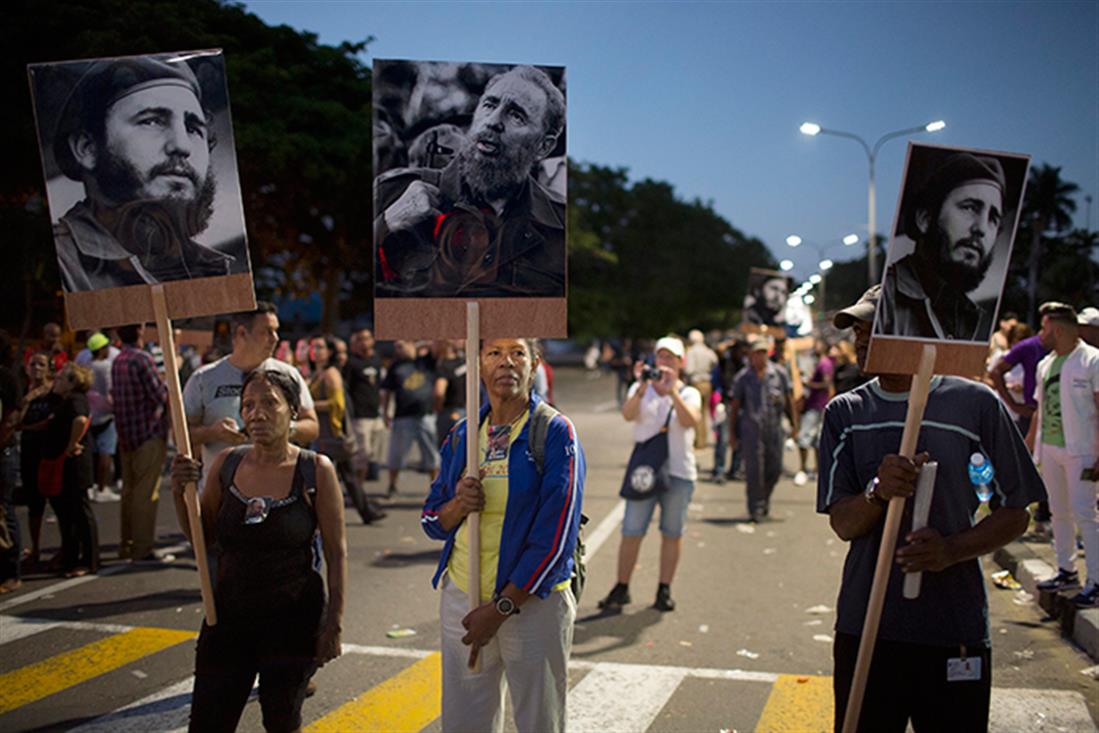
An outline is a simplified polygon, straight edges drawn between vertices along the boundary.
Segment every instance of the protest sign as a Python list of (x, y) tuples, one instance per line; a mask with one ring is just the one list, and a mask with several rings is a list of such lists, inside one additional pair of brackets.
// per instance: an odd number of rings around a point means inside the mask
[(379, 338), (465, 338), (466, 302), (479, 303), (481, 337), (565, 337), (567, 316), (565, 86), (565, 68), (496, 64), (376, 60), (374, 66), (374, 165), (375, 324)]
[(743, 303), (741, 331), (752, 333), (766, 333), (777, 338), (785, 338), (786, 313), (790, 287), (790, 277), (784, 273), (771, 270), (752, 267), (749, 273), (747, 288)]
[(148, 285), (163, 284), (169, 319), (247, 310), (255, 306), (226, 85), (224, 56), (217, 50), (30, 64), (28, 68), (46, 189), (69, 325), (75, 329), (93, 329), (156, 320)]
[(1005, 281), (1029, 168), (1029, 155), (910, 143), (883, 277), (882, 290), (869, 349), (867, 369), (871, 373), (913, 374), (924, 344), (933, 344), (938, 348), (934, 373), (970, 376), (982, 373)]
[[(172, 319), (251, 310), (255, 305), (226, 85), (224, 57), (219, 49), (35, 64), (28, 67), (47, 193), (68, 320), (72, 329), (97, 328), (155, 321), (165, 358), (170, 410), (178, 451), (189, 458), (191, 450), (173, 339)], [(207, 623), (217, 623), (196, 485), (187, 485), (185, 497)]]

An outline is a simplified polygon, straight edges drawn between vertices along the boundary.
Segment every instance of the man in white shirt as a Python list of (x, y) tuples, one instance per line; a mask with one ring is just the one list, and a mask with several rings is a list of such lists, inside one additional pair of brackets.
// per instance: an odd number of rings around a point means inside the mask
[(1079, 586), (1079, 577), (1075, 566), (1076, 556), (1075, 528), (1079, 529), (1083, 539), (1088, 583), (1070, 601), (1079, 607), (1099, 607), (1099, 515), (1096, 504), (1099, 469), (1099, 350), (1080, 340), (1076, 313), (1072, 306), (1051, 302), (1040, 306), (1041, 328), (1039, 335), (1042, 345), (1052, 350), (1038, 363), (1036, 391), (1037, 410), (1027, 437), (1047, 490), (1052, 517), (1054, 544), (1058, 566), (1057, 575), (1038, 584), (1040, 590), (1057, 591)]
[(233, 349), (230, 355), (195, 370), (184, 388), (184, 408), (187, 416), (192, 446), (201, 446), (203, 464), (208, 467), (220, 450), (250, 442), (247, 436), (241, 429), (240, 402), (244, 375), (258, 368), (278, 370), (289, 375), (299, 386), (301, 398), (301, 411), (291, 423), (291, 440), (300, 445), (307, 445), (318, 436), (319, 427), (312, 397), (303, 378), (295, 367), (270, 357), (278, 341), (279, 322), (274, 304), (259, 301), (255, 311), (234, 314), (232, 318)]

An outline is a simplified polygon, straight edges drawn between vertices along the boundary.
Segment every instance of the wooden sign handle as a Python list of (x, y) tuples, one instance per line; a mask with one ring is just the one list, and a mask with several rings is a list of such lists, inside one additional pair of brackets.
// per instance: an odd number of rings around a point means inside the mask
[[(478, 476), (480, 462), (479, 439), (480, 386), (479, 363), (480, 341), (480, 322), (479, 303), (469, 301), (466, 305), (466, 454), (467, 476)], [(468, 592), (470, 611), (474, 610), (481, 605), (480, 540), (480, 513), (474, 512), (466, 516), (468, 544)], [(480, 659), (473, 660), (471, 655), (471, 669), (476, 672), (480, 670)]]
[[(174, 341), (173, 328), (168, 314), (164, 288), (162, 284), (151, 285), (153, 308), (164, 358), (170, 410), (177, 451), (185, 457), (192, 458), (188, 426), (185, 414)], [(196, 483), (188, 483), (185, 487), (184, 496), (191, 533), (191, 543), (194, 550), (207, 626), (217, 625), (217, 615), (208, 564), (204, 532)]]
[[(893, 497), (889, 503), (864, 624), (842, 729), (843, 733), (855, 733), (863, 700), (886, 592), (905, 502), (904, 497)], [(910, 390), (906, 419), (899, 454), (908, 458), (914, 458), (919, 431), (927, 401), (936, 355), (936, 348), (932, 345), (924, 345), (917, 374), (913, 378)]]

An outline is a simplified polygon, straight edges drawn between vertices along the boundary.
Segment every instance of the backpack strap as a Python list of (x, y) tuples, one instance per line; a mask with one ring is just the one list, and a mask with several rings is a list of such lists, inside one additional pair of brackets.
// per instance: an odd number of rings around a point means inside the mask
[(315, 497), (317, 490), (317, 453), (311, 450), (302, 448), (299, 455), (298, 466), (298, 475), (301, 481), (301, 494), (306, 504), (315, 515)]
[(225, 457), (221, 465), (219, 473), (219, 479), (223, 493), (228, 491), (236, 472), (246, 453), (250, 449), (251, 445), (241, 445), (233, 448)]
[(531, 454), (534, 460), (537, 471), (540, 475), (544, 473), (545, 453), (545, 446), (550, 423), (561, 413), (544, 400), (539, 402), (534, 408), (529, 431), (529, 443)]

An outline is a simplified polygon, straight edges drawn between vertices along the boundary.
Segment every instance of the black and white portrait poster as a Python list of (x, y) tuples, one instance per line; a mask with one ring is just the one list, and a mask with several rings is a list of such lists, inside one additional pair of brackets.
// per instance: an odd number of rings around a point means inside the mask
[[(67, 296), (135, 286), (199, 281), (238, 275), (227, 295), (224, 282), (198, 291), (222, 292), (212, 301), (193, 299), (198, 311), (254, 302), (223, 55), (216, 50), (34, 64), (28, 68), (50, 213), (63, 289)], [(115, 298), (114, 307), (106, 307), (96, 325), (123, 317), (117, 310), (126, 299)], [(176, 305), (173, 317), (204, 314), (187, 307), (169, 290), (169, 302)], [(76, 299), (84, 309), (94, 305), (89, 299)]]
[(743, 321), (747, 324), (769, 328), (783, 328), (787, 322), (785, 316), (790, 286), (790, 278), (782, 272), (758, 268), (751, 268), (747, 285), (747, 290), (743, 304)]
[(882, 288), (873, 335), (936, 341), (975, 342), (988, 346), (1008, 268), (1029, 166), (1029, 156), (1008, 153), (910, 143), (898, 210), (889, 245)]
[(375, 292), (376, 298), (564, 298), (566, 294), (566, 208), (565, 71), (564, 67), (421, 61), (376, 60), (374, 64), (374, 184)]

